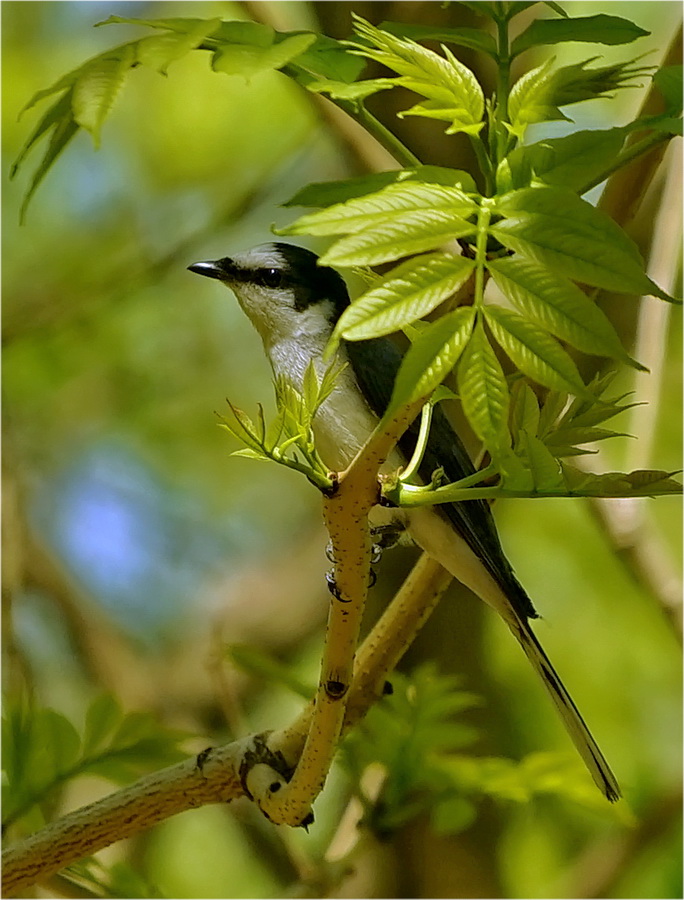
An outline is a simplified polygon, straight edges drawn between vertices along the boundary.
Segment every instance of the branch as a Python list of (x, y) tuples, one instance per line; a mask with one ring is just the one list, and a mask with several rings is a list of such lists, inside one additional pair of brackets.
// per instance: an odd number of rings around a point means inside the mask
[[(246, 760), (263, 754), (266, 740), (273, 744), (276, 734), (251, 736), (211, 750), (204, 760), (193, 758), (145, 777), (128, 787), (67, 815), (3, 852), (3, 893), (8, 897), (19, 896), (36, 881), (45, 879), (74, 861), (139, 832), (178, 813), (210, 803), (228, 802), (246, 794), (239, 774)], [(429, 557), (423, 555), (362, 646), (357, 658), (342, 729), (344, 733), (358, 722), (381, 694), (385, 679), (408, 648), (449, 584), (452, 577)], [(312, 702), (281, 735), (281, 744), (302, 748), (314, 713)]]
[[(324, 516), (331, 540), (335, 563), (331, 603), (320, 679), (304, 747), (300, 748), (302, 730), (290, 728), (269, 737), (263, 754), (254, 759), (245, 776), (245, 787), (266, 817), (278, 824), (300, 825), (309, 822), (311, 804), (324, 785), (342, 729), (369, 580), (371, 543), (368, 515), (379, 499), (378, 473), (398, 440), (424, 404), (422, 399), (382, 420), (324, 501)], [(288, 762), (298, 756), (294, 772), (288, 767)]]

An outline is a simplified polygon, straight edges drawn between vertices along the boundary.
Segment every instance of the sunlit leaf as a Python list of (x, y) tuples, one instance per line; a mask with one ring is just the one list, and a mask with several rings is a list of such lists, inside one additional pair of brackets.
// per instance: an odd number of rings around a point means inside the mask
[(428, 396), (442, 381), (455, 365), (467, 344), (472, 331), (474, 319), (474, 311), (471, 306), (457, 309), (429, 325), (412, 344), (403, 360), (395, 382), (394, 389), (388, 410), (393, 410)]
[(149, 36), (141, 39), (137, 45), (137, 61), (165, 74), (170, 64), (180, 59), (199, 45), (221, 25), (221, 20), (217, 18), (204, 21), (200, 20), (185, 33), (170, 32), (166, 34)]
[(646, 276), (637, 247), (611, 218), (568, 190), (550, 186), (524, 188), (496, 199), (496, 211), (507, 218), (490, 227), (490, 232), (505, 246), (576, 281), (618, 292), (637, 294), (652, 294), (667, 300), (673, 300)]
[(429, 313), (464, 284), (475, 268), (475, 262), (460, 256), (438, 253), (410, 260), (394, 268), (383, 281), (370, 289), (345, 310), (337, 324), (336, 331), (342, 337), (349, 340), (365, 339), (391, 333)]
[(360, 234), (347, 236), (336, 242), (321, 258), (322, 264), (334, 266), (361, 266), (378, 264), (425, 251), (433, 250), (456, 238), (474, 233), (475, 227), (473, 223), (447, 212), (436, 210), (402, 214), (395, 222), (381, 223), (368, 227)]
[(330, 81), (314, 81), (307, 84), (307, 89), (312, 92), (326, 94), (334, 99), (351, 100), (363, 100), (383, 90), (387, 90), (396, 86), (394, 80), (389, 78), (377, 78), (350, 83)]
[(443, 47), (444, 57), (412, 41), (398, 38), (389, 33), (376, 28), (358, 16), (353, 14), (356, 32), (369, 44), (355, 44), (353, 52), (371, 58), (398, 73), (396, 83), (427, 98), (427, 103), (414, 106), (408, 113), (421, 116), (424, 110), (434, 117), (437, 109), (442, 109), (445, 120), (451, 122), (449, 132), (464, 131), (477, 134), (483, 125), (484, 97), (480, 86), (472, 71), (455, 58), (448, 48)]
[(586, 393), (586, 388), (572, 359), (556, 340), (533, 322), (506, 308), (492, 305), (485, 307), (484, 312), (487, 323), (497, 342), (520, 370), (535, 381), (551, 389), (568, 390), (577, 394)]
[(485, 334), (482, 324), (478, 321), (471, 338), (461, 357), (457, 370), (459, 393), (465, 413), (476, 434), (483, 442), (493, 455), (508, 449), (510, 445), (508, 430), (509, 394), (507, 383), (501, 366)]
[(428, 40), (442, 41), (486, 53), (494, 58), (497, 54), (497, 48), (493, 37), (484, 31), (479, 29), (466, 27), (456, 28), (397, 22), (382, 22), (378, 28), (397, 37), (408, 39), (417, 42)]
[(72, 105), (74, 121), (91, 134), (96, 148), (100, 143), (100, 133), (102, 125), (112, 106), (123, 84), (126, 74), (137, 59), (134, 45), (128, 45), (111, 56), (105, 55), (97, 58), (83, 68), (73, 86)]
[(298, 57), (315, 42), (315, 35), (307, 33), (290, 36), (280, 42), (267, 47), (245, 44), (224, 44), (216, 51), (212, 60), (212, 69), (230, 75), (239, 75), (248, 80), (252, 77), (262, 72), (279, 69)]
[(445, 214), (455, 218), (471, 215), (477, 211), (477, 206), (461, 189), (444, 185), (405, 181), (390, 185), (382, 190), (331, 206), (323, 210), (300, 217), (295, 223), (280, 230), (281, 234), (312, 234), (320, 236), (350, 233), (358, 234), (362, 229), (374, 226), (396, 223), (401, 224), (409, 213), (424, 213), (426, 222), (431, 213)]
[(499, 288), (522, 313), (558, 337), (587, 353), (616, 358), (639, 369), (644, 369), (626, 353), (614, 328), (602, 310), (582, 291), (570, 281), (548, 269), (524, 259), (513, 257), (487, 261), (487, 266)]

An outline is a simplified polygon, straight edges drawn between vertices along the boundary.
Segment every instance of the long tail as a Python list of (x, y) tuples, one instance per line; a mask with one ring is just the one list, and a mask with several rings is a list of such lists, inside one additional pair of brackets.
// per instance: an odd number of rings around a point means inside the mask
[(620, 788), (610, 767), (589, 730), (580, 713), (528, 623), (517, 617), (513, 620), (507, 616), (506, 621), (533, 667), (537, 671), (553, 701), (574, 744), (585, 763), (595, 783), (609, 801), (613, 802), (619, 799), (621, 795)]

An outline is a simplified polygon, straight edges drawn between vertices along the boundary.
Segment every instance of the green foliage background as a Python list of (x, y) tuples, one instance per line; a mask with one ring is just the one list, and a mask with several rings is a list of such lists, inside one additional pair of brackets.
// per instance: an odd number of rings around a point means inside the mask
[[(363, 172), (363, 157), (325, 124), (308, 97), (277, 72), (245, 80), (212, 73), (199, 53), (172, 65), (166, 79), (140, 68), (117, 102), (96, 155), (82, 133), (41, 187), (23, 227), (17, 221), (27, 175), (3, 186), (5, 554), (5, 686), (11, 698), (27, 695), (81, 723), (90, 702), (104, 690), (115, 693), (125, 710), (146, 709), (166, 728), (193, 733), (188, 753), (251, 730), (284, 724), (300, 703), (287, 689), (233, 669), (224, 645), (252, 644), (286, 662), (303, 681), (315, 682), (326, 605), (324, 536), (316, 492), (293, 472), (228, 457), (235, 445), (215, 426), (227, 394), (248, 410), (273, 394), (258, 338), (228, 293), (185, 272), (186, 265), (269, 240), (270, 226), (292, 222), (292, 212), (277, 207), (305, 184)], [(356, 861), (360, 896), (553, 896), (680, 897), (680, 649), (671, 627), (649, 592), (630, 575), (586, 503), (532, 500), (499, 503), (496, 512), (505, 548), (544, 618), (537, 630), (619, 776), (630, 808), (588, 807), (551, 795), (524, 803), (486, 800), (476, 821), (459, 835), (435, 837), (423, 816), (403, 826), (382, 846), (369, 840)], [(143, 880), (138, 895), (248, 897), (279, 896), (307, 877), (310, 897), (323, 889), (310, 874), (330, 841), (345, 801), (346, 777), (337, 769), (316, 808), (317, 824), (310, 834), (275, 831), (241, 803), (190, 812), (107, 854), (107, 860), (132, 862)], [(476, 752), (515, 759), (542, 749), (572, 754), (563, 730), (506, 630), (475, 598), (454, 588), (410, 652), (405, 670), (429, 658), (485, 703), (460, 715), (480, 732)], [(15, 121), (28, 96), (89, 56), (138, 33), (132, 26), (89, 27), (111, 15), (245, 18), (249, 5), (194, 2), (3, 3), (3, 153), (9, 167), (34, 121)], [(652, 466), (674, 469), (680, 465), (681, 350), (679, 309), (673, 311)], [(399, 17), (398, 4), (253, 3), (289, 28), (347, 29), (350, 7), (374, 22)], [(665, 47), (676, 23), (676, 3), (631, 3), (622, 12), (653, 32), (637, 52)], [(666, 555), (677, 561), (682, 541), (677, 498), (642, 501)], [(639, 105), (636, 92), (594, 105), (584, 126), (618, 123)], [(55, 801), (59, 813), (113, 789), (109, 782), (83, 778)], [(381, 562), (373, 604), (382, 607), (412, 555)], [(631, 449), (628, 438), (603, 447), (605, 468), (621, 468)], [(567, 3), (572, 15), (615, 11), (611, 3)], [(418, 21), (430, 22), (440, 4), (419, 4)], [(624, 48), (607, 48), (606, 59), (624, 59)], [(133, 895), (124, 878), (112, 895)], [(425, 125), (407, 120), (402, 127), (419, 131)]]

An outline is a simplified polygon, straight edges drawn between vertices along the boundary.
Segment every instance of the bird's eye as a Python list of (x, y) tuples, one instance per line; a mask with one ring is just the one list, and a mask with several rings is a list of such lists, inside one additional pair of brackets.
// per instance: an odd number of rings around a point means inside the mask
[(270, 288), (276, 288), (281, 286), (283, 279), (282, 272), (276, 268), (264, 268), (258, 272), (258, 280), (261, 285)]

